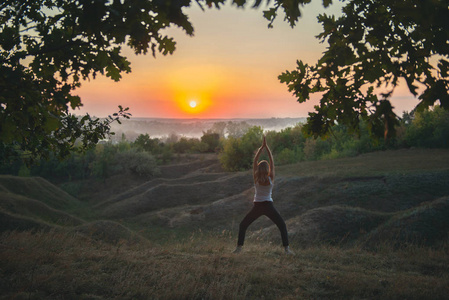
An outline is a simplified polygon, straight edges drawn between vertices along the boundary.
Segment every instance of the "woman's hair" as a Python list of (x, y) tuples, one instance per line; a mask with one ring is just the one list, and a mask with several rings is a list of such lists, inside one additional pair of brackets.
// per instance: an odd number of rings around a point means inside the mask
[(258, 163), (258, 167), (257, 169), (255, 178), (257, 183), (265, 183), (269, 182), (269, 179), (268, 179), (270, 172), (270, 168), (269, 163), (265, 160), (263, 160)]

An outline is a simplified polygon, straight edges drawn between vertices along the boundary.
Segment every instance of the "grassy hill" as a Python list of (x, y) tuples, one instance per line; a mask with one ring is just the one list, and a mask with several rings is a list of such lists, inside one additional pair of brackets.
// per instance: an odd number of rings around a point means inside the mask
[(46, 222), (54, 224), (70, 226), (80, 225), (84, 222), (80, 219), (64, 211), (53, 208), (41, 201), (29, 198), (21, 195), (9, 193), (0, 192), (0, 206), (3, 210), (15, 215), (39, 219)]
[[(85, 221), (110, 220), (151, 235), (158, 231), (184, 232), (198, 229), (220, 231), (237, 231), (239, 222), (252, 205), (253, 187), (250, 172), (227, 173), (220, 170), (216, 157), (208, 155), (204, 157), (191, 156), (180, 162), (164, 166), (159, 177), (148, 180), (127, 176), (115, 177), (102, 181), (88, 181), (81, 184), (83, 190), (81, 202), (44, 179), (36, 177), (24, 178), (9, 176), (0, 176), (0, 209), (14, 219), (24, 217), (49, 225), (70, 226), (82, 225)], [(399, 218), (404, 213), (418, 209), (424, 203), (431, 202), (449, 195), (449, 150), (435, 150), (409, 149), (371, 153), (352, 158), (308, 162), (278, 167), (275, 189), (273, 195), (277, 207), (289, 225), (293, 241), (300, 236), (293, 232), (302, 232), (297, 244), (309, 244), (346, 241), (351, 243), (365, 241), (373, 230), (394, 218)], [(272, 223), (263, 216), (250, 227), (249, 235), (267, 237)], [(443, 231), (446, 227), (444, 222), (438, 229)]]
[(419, 206), (396, 214), (386, 222), (371, 232), (368, 236), (365, 242), (367, 245), (374, 246), (384, 243), (400, 247), (405, 244), (414, 244), (432, 246), (440, 244), (445, 244), (449, 242), (449, 195), (433, 201), (424, 203)]
[(368, 153), (353, 157), (330, 160), (310, 161), (278, 167), (278, 171), (284, 176), (291, 176), (346, 177), (369, 176), (393, 174), (399, 174), (422, 173), (428, 171), (438, 171), (448, 170), (449, 164), (449, 151), (446, 149), (428, 149), (410, 148), (412, 149), (391, 150)]
[(40, 201), (45, 204), (56, 209), (68, 209), (79, 204), (78, 200), (61, 189), (42, 178), (38, 177), (22, 177), (2, 175), (0, 177), (0, 192), (7, 196), (7, 194), (14, 195), (19, 195)]
[(132, 193), (128, 193), (124, 196), (120, 195), (107, 203), (103, 203), (97, 207), (101, 208), (104, 216), (110, 218), (122, 218), (133, 217), (140, 214), (169, 207), (175, 207), (188, 204), (207, 203), (237, 194), (247, 189), (251, 186), (251, 178), (248, 178), (247, 174), (228, 174), (222, 175), (218, 178), (212, 175), (206, 176), (189, 176), (187, 181), (185, 177), (180, 180), (172, 180), (171, 182), (161, 183), (153, 187), (143, 189), (139, 188), (132, 190)]
[(53, 226), (74, 226), (82, 224), (85, 221), (69, 213), (73, 210), (80, 207), (81, 203), (75, 198), (59, 188), (42, 178), (36, 177), (25, 178), (13, 176), (8, 176), (2, 175), (0, 178), (0, 209), (2, 216), (0, 231), (7, 230), (41, 228), (50, 228)]
[[(413, 149), (372, 153), (352, 158), (301, 163), (294, 165), (282, 166), (278, 168), (275, 188), (273, 195), (278, 209), (290, 225), (292, 234), (296, 231), (295, 227), (302, 227), (303, 236), (309, 235), (314, 238), (298, 238), (298, 245), (307, 240), (306, 245), (327, 242), (335, 243), (344, 240), (351, 243), (364, 241), (370, 232), (390, 219), (399, 216), (405, 211), (414, 209), (422, 204), (449, 195), (449, 151)], [(252, 205), (253, 187), (250, 172), (229, 173), (212, 171), (203, 164), (201, 169), (193, 167), (196, 162), (181, 165), (183, 170), (192, 169), (191, 173), (175, 172), (166, 178), (156, 178), (112, 197), (96, 205), (97, 214), (109, 219), (121, 220), (133, 227), (152, 233), (155, 227), (181, 229), (224, 230), (237, 231), (239, 222)], [(251, 226), (250, 231), (256, 239), (259, 233), (264, 237), (269, 236), (261, 233), (263, 229), (268, 229), (272, 224), (267, 218), (261, 218)], [(330, 228), (334, 230), (325, 234), (318, 228)], [(311, 227), (311, 217), (319, 227)], [(207, 163), (213, 164), (213, 159)]]
[(0, 175), (0, 227), (3, 232), (0, 238), (1, 280), (0, 287), (6, 298), (48, 299), (55, 298), (102, 299), (197, 299), (245, 299), (249, 298), (292, 299), (361, 299), (445, 299), (449, 293), (449, 150), (410, 149), (372, 153), (352, 158), (300, 163), (278, 167), (274, 193), (275, 204), (287, 223), (292, 247), (296, 253), (292, 258), (281, 254), (279, 230), (264, 216), (249, 227), (244, 253), (238, 256), (230, 253), (235, 245), (239, 223), (252, 204), (253, 186), (250, 172), (227, 173), (220, 169), (216, 156), (195, 157), (163, 167), (159, 177), (150, 179), (127, 176), (117, 176), (101, 181), (74, 182), (60, 185), (73, 191), (71, 187), (76, 186), (80, 201), (42, 178), (22, 178)]

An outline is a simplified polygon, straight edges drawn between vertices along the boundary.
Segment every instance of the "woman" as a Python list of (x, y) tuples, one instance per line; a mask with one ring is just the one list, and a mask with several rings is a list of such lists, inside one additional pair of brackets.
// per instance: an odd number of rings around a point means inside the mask
[[(253, 207), (249, 213), (244, 218), (240, 224), (239, 229), (239, 233), (237, 247), (234, 251), (235, 254), (241, 252), (245, 237), (246, 231), (250, 224), (262, 215), (265, 215), (275, 223), (281, 232), (282, 241), (286, 254), (293, 254), (289, 247), (287, 229), (284, 221), (273, 205), (273, 201), (271, 196), (275, 177), (275, 169), (272, 154), (268, 146), (264, 136), (262, 145), (258, 150), (255, 156), (253, 164), (253, 175), (255, 186), (255, 194), (253, 203)], [(269, 159), (269, 163), (265, 160), (258, 162), (259, 157), (264, 149), (266, 149)]]

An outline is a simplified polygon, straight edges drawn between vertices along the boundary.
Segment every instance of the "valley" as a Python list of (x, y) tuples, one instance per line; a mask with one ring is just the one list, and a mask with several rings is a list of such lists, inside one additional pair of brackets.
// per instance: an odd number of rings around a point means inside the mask
[[(261, 217), (249, 227), (244, 253), (237, 256), (232, 254), (240, 221), (252, 205), (253, 185), (250, 172), (223, 172), (215, 154), (185, 155), (162, 167), (159, 175), (152, 178), (118, 175), (102, 180), (68, 182), (53, 184), (39, 177), (0, 176), (1, 238), (2, 277), (7, 278), (8, 286), (1, 287), (9, 297), (40, 299), (52, 294), (47, 289), (90, 300), (90, 291), (74, 282), (71, 290), (54, 286), (44, 274), (49, 266), (58, 274), (78, 281), (82, 270), (98, 275), (98, 268), (107, 268), (105, 278), (118, 275), (114, 261), (127, 270), (127, 275), (140, 274), (146, 278), (148, 287), (136, 287), (137, 282), (127, 282), (132, 288), (111, 288), (115, 295), (103, 290), (91, 292), (98, 298), (156, 298), (160, 299), (187, 298), (205, 298), (230, 299), (259, 298), (271, 292), (260, 283), (270, 279), (276, 282), (273, 298), (345, 298), (351, 288), (341, 281), (346, 277), (353, 289), (365, 284), (365, 289), (353, 294), (363, 298), (401, 297), (420, 298), (432, 290), (436, 299), (441, 298), (449, 280), (447, 247), (449, 226), (449, 151), (434, 149), (407, 149), (369, 153), (350, 158), (305, 162), (278, 167), (273, 197), (277, 208), (286, 221), (292, 248), (297, 253), (292, 257), (282, 256), (279, 231), (266, 217)], [(174, 285), (179, 280), (182, 287), (178, 292), (158, 290), (154, 284)], [(27, 284), (30, 274), (25, 265), (36, 257), (34, 268), (40, 275)], [(325, 268), (327, 273), (323, 283), (311, 290), (309, 285)], [(143, 274), (144, 270), (164, 274), (170, 277), (157, 279)], [(283, 282), (272, 277), (283, 270), (292, 276)], [(407, 280), (417, 289), (401, 289), (396, 285)], [(56, 265), (63, 263), (75, 270), (72, 276)], [(76, 262), (82, 257), (91, 263), (83, 267)], [(256, 279), (245, 273), (245, 269), (263, 276)], [(91, 279), (93, 284), (104, 284), (101, 278)], [(416, 253), (428, 253), (428, 259)], [(366, 270), (363, 277), (354, 274)], [(226, 294), (230, 287), (236, 294)], [(441, 290), (431, 288), (430, 281)], [(190, 287), (193, 278), (199, 282)], [(300, 286), (293, 288), (295, 279)], [(253, 263), (245, 259), (257, 258)], [(20, 257), (12, 259), (13, 252)]]

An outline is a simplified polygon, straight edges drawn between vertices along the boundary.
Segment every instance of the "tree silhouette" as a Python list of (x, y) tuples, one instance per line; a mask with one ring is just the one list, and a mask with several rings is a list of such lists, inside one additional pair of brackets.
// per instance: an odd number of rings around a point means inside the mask
[[(127, 45), (138, 54), (152, 53), (171, 54), (175, 49), (175, 40), (163, 33), (163, 29), (175, 24), (191, 36), (195, 30), (182, 9), (193, 4), (203, 7), (220, 7), (226, 0), (178, 0), (174, 1), (154, 0), (3, 0), (0, 5), (0, 153), (3, 158), (19, 154), (30, 159), (47, 156), (53, 152), (63, 158), (73, 149), (76, 141), (81, 140), (82, 149), (93, 145), (110, 133), (110, 123), (122, 117), (128, 117), (127, 108), (119, 107), (119, 112), (104, 120), (89, 116), (77, 117), (69, 113), (69, 108), (75, 109), (82, 105), (82, 100), (73, 93), (83, 80), (94, 78), (99, 74), (105, 75), (116, 81), (120, 80), (122, 72), (131, 72), (129, 61), (121, 53), (122, 46)], [(310, 113), (306, 129), (316, 135), (326, 134), (336, 122), (348, 125), (356, 131), (359, 120), (367, 120), (376, 133), (380, 127), (389, 129), (384, 135), (391, 136), (395, 117), (390, 106), (386, 105), (401, 78), (405, 80), (411, 93), (420, 98), (419, 109), (428, 107), (439, 101), (442, 108), (449, 109), (448, 87), (449, 19), (448, 0), (346, 0), (341, 18), (321, 14), (318, 19), (323, 24), (323, 31), (318, 37), (330, 45), (314, 67), (299, 61), (297, 69), (278, 76), (302, 102), (309, 100), (311, 93), (321, 93), (321, 100), (315, 112)], [(312, 0), (276, 0), (264, 2), (272, 5), (262, 13), (271, 27), (280, 10), (285, 13), (285, 20), (293, 27), (301, 15), (301, 7)], [(246, 6), (250, 1), (232, 0), (238, 6)], [(260, 7), (263, 0), (251, 1), (252, 7)], [(332, 0), (322, 0), (324, 8), (332, 4)], [(375, 88), (383, 87), (385, 91), (377, 95)]]
[[(321, 98), (314, 112), (310, 113), (305, 128), (307, 132), (316, 136), (327, 134), (336, 123), (344, 124), (357, 132), (359, 123), (362, 119), (368, 122), (373, 135), (382, 136), (386, 139), (394, 135), (394, 127), (398, 118), (394, 113), (390, 101), (392, 95), (401, 80), (406, 83), (411, 94), (418, 97), (419, 101), (416, 109), (421, 110), (439, 103), (443, 109), (449, 110), (449, 84), (448, 80), (449, 62), (449, 0), (402, 0), (398, 1), (380, 0), (350, 0), (345, 2), (340, 18), (323, 14), (317, 18), (323, 27), (323, 32), (317, 36), (323, 42), (327, 41), (328, 47), (316, 64), (311, 66), (301, 61), (297, 62), (296, 70), (283, 72), (279, 77), (280, 81), (287, 84), (289, 89), (297, 98), (300, 103), (308, 101), (312, 93), (319, 93)], [(329, 5), (332, 1), (323, 1), (324, 6)], [(311, 1), (304, 0), (299, 2), (303, 4)]]
[(110, 123), (121, 117), (128, 118), (127, 108), (119, 107), (119, 111), (105, 120), (101, 120), (90, 116), (76, 117), (69, 113), (69, 108), (75, 109), (82, 105), (81, 99), (73, 91), (80, 86), (82, 80), (93, 78), (98, 74), (105, 75), (118, 82), (123, 72), (130, 72), (130, 63), (121, 53), (121, 49), (125, 44), (132, 48), (136, 54), (146, 54), (149, 50), (154, 56), (158, 52), (164, 55), (171, 53), (175, 50), (175, 43), (172, 38), (160, 33), (163, 29), (173, 25), (179, 26), (188, 34), (193, 34), (193, 27), (181, 9), (189, 5), (191, 1), (103, 0), (79, 0), (75, 1), (55, 0), (3, 0), (0, 5), (0, 139), (0, 152), (6, 157), (19, 154), (23, 157), (32, 159), (38, 156), (48, 156), (52, 151), (62, 157), (68, 154), (74, 147), (75, 141), (81, 140), (83, 148), (93, 145), (106, 136), (110, 130)]

